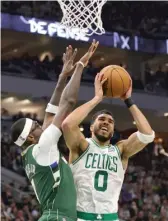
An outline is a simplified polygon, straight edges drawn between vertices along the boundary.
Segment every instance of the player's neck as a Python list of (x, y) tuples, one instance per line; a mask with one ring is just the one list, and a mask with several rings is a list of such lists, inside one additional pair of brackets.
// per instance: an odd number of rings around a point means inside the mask
[(98, 140), (96, 136), (92, 135), (92, 137), (91, 137), (100, 147), (104, 147), (109, 145), (110, 144), (110, 140), (106, 141), (107, 142), (102, 142)]

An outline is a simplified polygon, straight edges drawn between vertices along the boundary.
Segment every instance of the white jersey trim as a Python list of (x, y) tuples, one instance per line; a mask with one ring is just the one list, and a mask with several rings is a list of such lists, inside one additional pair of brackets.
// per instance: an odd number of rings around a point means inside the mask
[(71, 164), (71, 165), (75, 165), (78, 161), (79, 162), (80, 159), (89, 151), (90, 147), (89, 146), (90, 145), (89, 143), (87, 148), (76, 160), (74, 160)]
[(119, 157), (122, 162), (121, 156), (121, 153), (117, 145), (114, 145), (114, 146), (116, 149)]

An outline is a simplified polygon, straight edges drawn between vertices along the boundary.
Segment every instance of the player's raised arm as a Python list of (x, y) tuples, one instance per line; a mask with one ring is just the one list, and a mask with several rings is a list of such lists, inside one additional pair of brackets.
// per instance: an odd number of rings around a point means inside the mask
[(74, 69), (74, 60), (76, 56), (77, 52), (77, 49), (75, 49), (74, 53), (71, 45), (70, 45), (66, 48), (66, 52), (63, 55), (63, 67), (58, 79), (58, 81), (55, 88), (49, 103), (48, 103), (45, 114), (42, 128), (44, 129), (48, 127), (48, 126), (52, 121), (55, 115), (58, 110), (58, 106), (60, 101), (60, 98), (64, 88), (65, 88), (67, 77), (72, 74), (72, 73)]
[[(46, 152), (51, 151), (49, 147), (57, 144), (59, 139), (61, 135), (61, 130), (60, 132), (61, 125), (66, 116), (72, 111), (72, 109), (76, 103), (78, 92), (80, 85), (81, 77), (83, 69), (88, 62), (91, 57), (98, 46), (98, 41), (97, 43), (94, 39), (87, 53), (79, 60), (75, 66), (75, 70), (69, 82), (64, 89), (60, 101), (58, 108), (57, 114), (55, 115), (53, 120), (49, 127), (45, 128), (45, 124), (43, 128), (36, 122), (28, 118), (23, 118), (19, 120), (12, 125), (11, 132), (13, 141), (19, 146), (21, 146), (25, 149), (32, 144), (38, 144), (36, 149), (37, 149), (36, 153), (40, 154), (41, 151)], [(70, 57), (69, 62), (73, 62), (74, 58), (76, 54), (75, 50)]]
[[(76, 63), (74, 72), (70, 80), (64, 89), (61, 96), (60, 102), (58, 108), (57, 113), (54, 117), (52, 122), (48, 128), (44, 131), (39, 140), (41, 152), (43, 149), (46, 153), (47, 152), (51, 149), (50, 148), (46, 148), (46, 146), (52, 146), (57, 143), (62, 133), (61, 132), (61, 125), (63, 121), (72, 110), (74, 106), (76, 103), (79, 89), (81, 80), (82, 73), (84, 68), (87, 64), (89, 60), (98, 46), (98, 41), (97, 43), (94, 39), (89, 49), (85, 55)], [(71, 58), (72, 60), (76, 53), (74, 50), (73, 56), (72, 54)]]
[(92, 56), (98, 46), (99, 42), (96, 42), (94, 39), (93, 41), (87, 52), (77, 63), (73, 74), (70, 80), (66, 86), (63, 92), (61, 97), (57, 114), (56, 114), (52, 123), (58, 127), (59, 128), (60, 128), (63, 121), (67, 115), (71, 112), (73, 108), (76, 103), (77, 98), (80, 85), (83, 68), (87, 65), (89, 60)]
[(79, 155), (81, 151), (85, 151), (88, 145), (88, 143), (85, 138), (83, 134), (80, 131), (79, 126), (80, 124), (87, 116), (93, 109), (96, 106), (102, 101), (103, 97), (103, 91), (102, 86), (106, 80), (105, 78), (103, 81), (103, 74), (97, 74), (96, 78), (95, 79), (95, 95), (93, 99), (77, 108), (70, 114), (69, 114), (67, 118), (63, 121), (62, 128), (66, 143), (71, 152), (70, 157), (70, 161), (72, 161), (76, 159)]
[(154, 140), (155, 136), (155, 134), (146, 118), (140, 110), (134, 103), (131, 97), (132, 91), (132, 82), (131, 80), (131, 85), (129, 90), (128, 91), (122, 98), (129, 109), (132, 115), (137, 127), (138, 131), (134, 133), (126, 140), (121, 141), (118, 145), (119, 146), (123, 157), (128, 159), (130, 157), (143, 149), (146, 145)]

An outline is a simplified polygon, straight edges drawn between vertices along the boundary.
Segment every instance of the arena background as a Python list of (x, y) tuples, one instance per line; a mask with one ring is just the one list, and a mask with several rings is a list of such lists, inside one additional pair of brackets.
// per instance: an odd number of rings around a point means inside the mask
[[(9, 221), (34, 221), (38, 219), (40, 212), (31, 186), (28, 182), (22, 167), (20, 151), (11, 141), (9, 130), (12, 123), (21, 117), (25, 116), (42, 121), (45, 108), (55, 86), (62, 67), (62, 55), (65, 49), (69, 44), (79, 49), (78, 58), (85, 52), (93, 38), (100, 40), (100, 45), (91, 61), (84, 70), (78, 102), (79, 105), (90, 99), (94, 94), (93, 84), (95, 75), (105, 66), (111, 64), (121, 65), (129, 72), (133, 80), (133, 97), (137, 104), (146, 116), (156, 133), (156, 140), (135, 156), (131, 158), (126, 174), (119, 202), (119, 216), (121, 221), (168, 221), (168, 157), (161, 153), (168, 152), (168, 2), (114, 2), (108, 1), (103, 8), (102, 18), (106, 34), (101, 36), (83, 36), (73, 32), (69, 32), (59, 24), (62, 14), (57, 2), (48, 1), (38, 2), (23, 2), (15, 1), (11, 2), (3, 1), (1, 5), (1, 77), (2, 81), (1, 90), (1, 122), (2, 126), (1, 141), (1, 161), (2, 165), (1, 176), (2, 185), (1, 202), (1, 219)], [(105, 99), (94, 111), (104, 108), (112, 110), (116, 121), (115, 135), (112, 140), (112, 144), (129, 136), (136, 128), (129, 112), (120, 99)], [(81, 127), (84, 134), (89, 137), (89, 116)], [(66, 154), (68, 159), (68, 150)]]

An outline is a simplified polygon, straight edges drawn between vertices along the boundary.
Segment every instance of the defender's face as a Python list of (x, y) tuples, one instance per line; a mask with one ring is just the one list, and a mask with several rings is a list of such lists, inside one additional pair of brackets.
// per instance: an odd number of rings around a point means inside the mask
[(105, 142), (109, 140), (110, 140), (113, 135), (114, 129), (114, 120), (111, 115), (106, 114), (102, 114), (98, 116), (95, 121), (91, 126), (90, 128), (92, 133), (95, 135), (100, 142)]
[(37, 121), (33, 121), (33, 123), (32, 128), (30, 133), (34, 135), (32, 136), (39, 137), (40, 137), (43, 131), (41, 126), (40, 125)]

